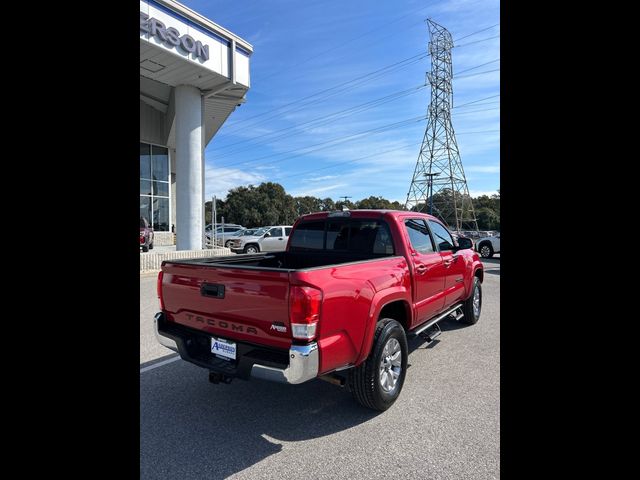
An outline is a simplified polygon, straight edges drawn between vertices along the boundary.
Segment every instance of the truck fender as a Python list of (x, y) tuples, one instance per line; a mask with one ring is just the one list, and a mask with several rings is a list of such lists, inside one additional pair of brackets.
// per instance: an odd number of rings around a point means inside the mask
[(480, 270), (480, 279), (482, 283), (484, 274), (482, 262), (478, 261), (474, 261), (471, 267), (472, 274), (468, 276), (465, 280), (465, 300), (471, 296), (472, 292), (473, 280), (476, 275)]
[[(359, 354), (354, 364), (356, 366), (365, 361), (371, 351), (373, 339), (379, 315), (384, 307), (392, 302), (400, 300), (411, 306), (411, 293), (403, 286), (389, 288), (378, 292), (373, 296), (368, 319), (365, 325), (365, 332)], [(410, 308), (409, 315), (412, 316), (412, 309)], [(407, 322), (410, 324), (412, 320), (410, 317)]]

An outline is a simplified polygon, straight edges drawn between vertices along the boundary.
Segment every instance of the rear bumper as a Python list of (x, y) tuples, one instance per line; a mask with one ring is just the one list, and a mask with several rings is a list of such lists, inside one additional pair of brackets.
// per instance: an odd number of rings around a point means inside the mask
[(183, 360), (222, 374), (247, 380), (252, 377), (281, 383), (298, 384), (317, 377), (319, 366), (319, 357), (318, 346), (315, 342), (305, 345), (292, 345), (288, 351), (268, 348), (237, 341), (238, 357), (235, 362), (221, 359), (210, 353), (210, 335), (175, 323), (166, 321), (163, 312), (158, 312), (154, 318), (154, 325), (156, 338), (160, 344), (178, 353)]

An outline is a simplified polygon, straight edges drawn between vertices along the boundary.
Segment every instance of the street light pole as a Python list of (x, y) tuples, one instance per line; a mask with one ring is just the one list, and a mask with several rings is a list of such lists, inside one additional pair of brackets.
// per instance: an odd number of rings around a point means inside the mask
[(432, 189), (433, 181), (433, 177), (439, 175), (439, 171), (438, 173), (426, 173), (423, 175), (429, 178), (428, 188), (429, 202), (429, 212), (430, 216), (432, 214), (433, 204), (433, 187)]

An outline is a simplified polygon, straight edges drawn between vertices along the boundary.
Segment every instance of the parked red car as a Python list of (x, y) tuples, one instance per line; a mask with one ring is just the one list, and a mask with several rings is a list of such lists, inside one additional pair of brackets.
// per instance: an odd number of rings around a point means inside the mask
[(407, 337), (420, 335), (430, 342), (441, 332), (437, 323), (447, 318), (469, 325), (475, 324), (481, 315), (483, 267), (470, 239), (461, 237), (456, 240), (437, 218), (423, 213), (383, 210), (354, 210), (316, 213), (300, 217), (295, 223), (285, 251), (206, 258), (164, 261), (158, 277), (158, 293), (161, 311), (155, 315), (155, 334), (161, 344), (179, 353), (182, 359), (209, 370), (209, 380), (214, 383), (229, 383), (234, 376), (245, 380), (254, 377), (297, 385), (317, 377), (348, 388), (358, 402), (374, 410), (387, 410), (398, 397), (405, 381), (409, 353)]
[(154, 233), (152, 228), (146, 218), (140, 216), (140, 247), (143, 252), (147, 252), (153, 248)]

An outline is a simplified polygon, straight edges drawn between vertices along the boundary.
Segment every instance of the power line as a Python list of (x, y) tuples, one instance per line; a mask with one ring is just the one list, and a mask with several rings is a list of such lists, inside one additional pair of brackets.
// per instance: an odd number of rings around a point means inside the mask
[[(323, 170), (346, 164), (352, 163), (356, 161), (394, 151), (401, 150), (410, 146), (415, 145), (417, 146), (422, 144), (420, 143), (416, 144), (412, 144), (386, 151), (373, 154), (343, 162), (339, 162), (328, 166), (317, 168), (285, 177), (277, 176), (274, 178), (281, 179), (290, 178), (307, 173)], [(326, 148), (325, 147), (283, 159), (279, 159), (261, 164), (261, 166), (285, 162), (298, 157)], [(456, 135), (490, 133), (500, 132), (500, 130), (487, 130), (485, 131), (476, 131), (455, 133)], [(233, 175), (233, 173), (228, 173), (219, 175), (215, 178), (221, 178)], [(219, 166), (219, 168), (227, 168), (233, 165), (225, 165), (223, 166)], [(334, 144), (329, 146), (335, 146)], [(255, 159), (251, 161), (257, 160)]]
[[(392, 24), (397, 22), (411, 15), (431, 6), (433, 4), (429, 4), (418, 9), (414, 10), (391, 21), (387, 22), (382, 26), (369, 30), (364, 33), (343, 42), (327, 50), (310, 57), (308, 57), (301, 61), (293, 64), (284, 70), (279, 70), (267, 76), (262, 78), (263, 81), (284, 72), (290, 71), (294, 68), (326, 54), (330, 53), (372, 33), (379, 33), (381, 28), (385, 28)], [(415, 24), (422, 23), (422, 19), (420, 22), (415, 22)]]
[[(302, 101), (330, 91), (343, 86), (347, 85), (356, 81), (362, 79), (391, 68), (405, 62), (416, 59), (418, 61), (429, 56), (429, 53), (422, 52), (405, 59), (372, 72), (368, 73), (356, 78), (321, 91), (312, 94), (281, 106), (244, 119), (233, 122), (227, 125), (228, 128), (232, 128), (237, 125), (279, 110)], [(454, 47), (461, 47), (475, 43), (491, 39), (489, 38)], [(479, 30), (461, 38), (465, 38), (480, 32)], [(362, 84), (372, 80), (375, 78), (372, 78)], [(402, 66), (405, 67), (411, 64), (409, 64)], [(347, 90), (351, 88), (350, 86)]]
[(494, 72), (501, 70), (499, 69), (494, 69), (492, 70), (491, 70), (465, 75), (454, 77), (458, 79), (462, 78), (466, 78)]
[[(270, 162), (266, 162), (260, 165), (267, 165), (275, 163), (287, 161), (291, 159), (333, 146), (340, 144), (358, 137), (367, 136), (400, 127), (408, 124), (426, 120), (426, 116), (415, 117), (361, 132), (343, 137), (341, 137), (316, 144), (299, 148), (285, 152), (280, 152), (265, 156), (245, 161), (219, 166), (221, 168), (226, 168), (242, 164), (253, 163), (264, 159), (296, 152), (317, 146), (321, 147), (308, 151), (284, 159), (278, 159)], [(220, 177), (225, 175), (220, 175)]]
[[(272, 178), (275, 180), (285, 180), (291, 178), (299, 178), (306, 174), (313, 173), (320, 171), (328, 170), (369, 158), (371, 158), (390, 153), (406, 149), (407, 148), (420, 146), (422, 142), (415, 143), (407, 144), (402, 146), (376, 153), (367, 155), (353, 159), (334, 163), (323, 167), (315, 168), (289, 175), (282, 176), (277, 174)], [(478, 132), (462, 132), (456, 134), (476, 133), (499, 132), (499, 130), (490, 130), (492, 131)]]
[(501, 37), (500, 36), (499, 33), (498, 35), (475, 41), (466, 43), (461, 45), (455, 45), (454, 48), (458, 48), (474, 44), (497, 38)]
[(322, 170), (332, 169), (340, 166), (352, 163), (368, 158), (376, 157), (384, 154), (402, 150), (409, 147), (418, 146), (422, 143), (412, 143), (381, 152), (376, 153), (367, 155), (346, 161), (338, 162), (324, 167), (316, 168), (290, 175), (284, 176), (276, 175), (275, 178), (280, 180), (297, 177)]
[(457, 112), (452, 113), (452, 117), (455, 117), (477, 113), (489, 111), (498, 110), (501, 108), (499, 107), (491, 107), (493, 108), (480, 109), (476, 110)]
[(493, 130), (477, 131), (473, 131), (456, 133), (456, 135), (476, 134), (489, 133), (493, 133), (500, 132), (500, 130), (498, 128), (497, 130)]
[(496, 23), (498, 24), (495, 24), (472, 33), (454, 40), (454, 42), (456, 42), (465, 38), (467, 38), (476, 34), (479, 33), (489, 30), (495, 27), (500, 25), (500, 23)]
[[(471, 108), (480, 106), (491, 105), (500, 104), (502, 102), (498, 101), (494, 101), (492, 102), (484, 102), (473, 105), (470, 106), (473, 107)], [(453, 106), (452, 109), (457, 108), (457, 107)]]
[(498, 97), (501, 95), (499, 94), (497, 94), (495, 95), (483, 98), (452, 107), (453, 108), (459, 108), (476, 103), (486, 100)]
[[(479, 108), (471, 110), (466, 110), (453, 112), (452, 116), (453, 115), (466, 115), (470, 113), (481, 112), (494, 110), (498, 110), (500, 109), (499, 105), (494, 107), (484, 108)], [(480, 104), (476, 106), (484, 106), (484, 104)]]
[[(254, 141), (261, 138), (268, 137), (269, 142), (288, 136), (287, 134), (277, 136), (273, 137), (273, 135), (313, 124), (313, 127), (321, 126), (332, 122), (338, 118), (344, 118), (353, 114), (362, 112), (405, 96), (414, 94), (425, 88), (427, 85), (419, 85), (414, 87), (387, 95), (340, 111), (318, 117), (314, 119), (285, 128), (266, 133), (246, 140), (242, 140), (218, 147), (218, 150), (225, 149), (229, 147)], [(261, 144), (251, 145), (247, 148), (236, 149), (228, 152), (223, 152), (220, 156), (224, 157), (232, 154), (250, 149)]]
[[(338, 118), (343, 118), (352, 114), (358, 113), (388, 102), (409, 94), (415, 93), (427, 85), (413, 87), (409, 89), (391, 94), (335, 113), (319, 117), (298, 125), (266, 133), (248, 140), (250, 142), (258, 138), (270, 137), (275, 134), (282, 132), (289, 131), (304, 125), (307, 125), (326, 118), (331, 118), (341, 113), (351, 112)], [(257, 145), (250, 145), (245, 148), (241, 148), (226, 152), (221, 155), (222, 157), (249, 150)], [(499, 58), (491, 61), (468, 68), (461, 72), (470, 71), (495, 62), (500, 60)], [(246, 139), (219, 147), (222, 149), (230, 147), (235, 145), (248, 143)], [(271, 141), (286, 137), (290, 135), (284, 134), (268, 139)], [(334, 120), (329, 120), (331, 121), (319, 123), (313, 126), (320, 126), (329, 123)], [(251, 124), (255, 126), (262, 122)], [(479, 72), (478, 74), (489, 73), (487, 72)], [(374, 102), (380, 102), (377, 106)], [(458, 77), (463, 78), (471, 75)], [(365, 108), (357, 109), (366, 105)], [(494, 96), (486, 98), (494, 98)]]
[[(228, 126), (232, 127), (239, 124), (253, 119), (298, 103), (302, 101), (336, 89), (340, 87), (345, 86), (357, 81), (371, 76), (400, 65), (401, 64), (410, 61), (420, 60), (430, 55), (424, 52), (420, 53), (381, 68), (372, 72), (360, 76), (353, 79), (334, 86), (320, 91), (273, 109), (255, 115), (251, 117), (234, 122)], [(367, 81), (374, 80), (372, 78)]]
[(486, 62), (482, 64), (474, 66), (475, 67), (468, 68), (459, 72), (454, 72), (453, 74), (455, 78), (458, 74), (473, 70), (477, 68), (479, 68), (486, 65), (500, 61), (500, 58), (498, 58), (491, 61), (487, 62)]

